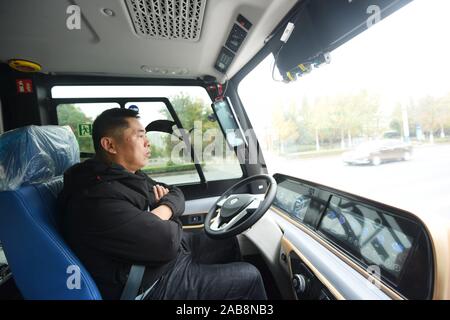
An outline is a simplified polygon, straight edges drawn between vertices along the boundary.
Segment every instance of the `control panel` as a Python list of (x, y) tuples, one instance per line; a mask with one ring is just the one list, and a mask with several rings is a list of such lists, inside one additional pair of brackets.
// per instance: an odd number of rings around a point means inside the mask
[(335, 300), (334, 296), (330, 292), (326, 287), (302, 261), (295, 254), (291, 252), (290, 256), (292, 272), (292, 286), (296, 295), (298, 300)]
[(292, 289), (295, 295), (298, 300), (335, 300), (335, 298), (329, 290), (317, 277), (314, 273), (301, 259), (294, 251), (287, 253), (282, 249), (280, 253), (280, 262), (286, 271), (290, 273)]
[(221, 72), (221, 73), (225, 73), (231, 64), (235, 56), (245, 39), (249, 31), (253, 24), (240, 14), (239, 14), (230, 32), (226, 42), (222, 48), (216, 61), (215, 65), (215, 69)]

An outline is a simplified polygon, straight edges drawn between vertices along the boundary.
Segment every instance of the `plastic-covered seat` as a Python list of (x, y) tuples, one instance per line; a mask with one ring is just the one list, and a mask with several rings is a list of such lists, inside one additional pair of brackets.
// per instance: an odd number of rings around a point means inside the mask
[(78, 145), (74, 135), (69, 127), (47, 126), (29, 126), (5, 133), (0, 136), (0, 241), (17, 286), (25, 299), (71, 299), (96, 300), (101, 298), (98, 288), (89, 274), (58, 232), (58, 214), (56, 206), (56, 198), (63, 185), (62, 175), (66, 169), (79, 161)]

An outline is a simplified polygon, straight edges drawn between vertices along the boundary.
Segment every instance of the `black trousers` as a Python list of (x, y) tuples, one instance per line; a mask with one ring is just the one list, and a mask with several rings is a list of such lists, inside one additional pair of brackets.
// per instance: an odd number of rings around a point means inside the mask
[(266, 300), (267, 298), (262, 278), (257, 268), (247, 262), (240, 262), (240, 253), (238, 243), (236, 238), (221, 240), (214, 240), (208, 237), (204, 232), (196, 233), (185, 233), (182, 240), (183, 249), (179, 254), (172, 269), (162, 276), (146, 297), (146, 299), (213, 300)]

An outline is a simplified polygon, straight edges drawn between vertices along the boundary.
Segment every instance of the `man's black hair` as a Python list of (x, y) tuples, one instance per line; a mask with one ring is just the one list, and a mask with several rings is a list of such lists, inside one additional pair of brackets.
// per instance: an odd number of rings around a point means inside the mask
[(130, 118), (139, 118), (138, 112), (134, 110), (119, 108), (112, 108), (114, 109), (109, 109), (103, 112), (97, 117), (93, 123), (92, 136), (95, 152), (100, 155), (103, 151), (100, 141), (102, 137), (109, 136), (116, 136), (122, 131), (129, 127), (128, 121), (125, 119)]

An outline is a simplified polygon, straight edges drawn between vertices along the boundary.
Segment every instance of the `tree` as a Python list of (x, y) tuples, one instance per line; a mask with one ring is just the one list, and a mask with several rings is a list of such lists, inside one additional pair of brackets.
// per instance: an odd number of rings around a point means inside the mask
[[(203, 103), (203, 101), (198, 98), (194, 99), (192, 96), (181, 93), (177, 95), (170, 97), (170, 101), (174, 109), (183, 125), (184, 129), (189, 130), (193, 129), (195, 125), (195, 122), (201, 122), (202, 130), (204, 132), (210, 129), (218, 127), (217, 122), (213, 122), (208, 119), (208, 117), (212, 112), (211, 108)], [(164, 109), (163, 113), (170, 117), (168, 114), (168, 110)]]
[(415, 112), (416, 121), (421, 125), (423, 130), (429, 133), (430, 142), (433, 143), (434, 141), (434, 135), (436, 131), (440, 128), (440, 124), (441, 120), (439, 118), (441, 115), (439, 100), (431, 96), (426, 96), (418, 101)]
[[(292, 102), (284, 111), (282, 106), (273, 109), (272, 119), (274, 127), (276, 128), (277, 135), (280, 141), (280, 152), (283, 153), (286, 151), (286, 146), (290, 144), (294, 144), (300, 136), (299, 131), (298, 119), (300, 115), (297, 108)], [(280, 113), (280, 109), (282, 110)]]
[[(219, 134), (221, 134), (220, 128), (217, 122), (210, 121), (208, 117), (212, 114), (211, 108), (203, 103), (201, 99), (197, 99), (183, 93), (178, 94), (178, 95), (170, 97), (170, 101), (183, 126), (183, 129), (190, 133), (190, 139), (196, 148), (196, 154), (199, 158), (200, 162), (202, 153), (206, 146), (213, 142), (214, 138), (210, 137), (207, 141), (205, 133), (209, 130), (212, 129)], [(180, 142), (178, 141), (173, 141), (172, 136), (166, 136), (165, 143), (166, 151), (173, 150), (174, 146)], [(169, 119), (172, 118), (166, 107), (159, 111)], [(223, 140), (222, 150), (225, 150), (226, 142)]]
[(164, 157), (164, 150), (156, 146), (153, 146), (152, 144), (151, 148), (151, 152), (152, 158), (160, 158)]
[(341, 96), (336, 97), (330, 101), (331, 106), (330, 115), (330, 119), (333, 127), (340, 131), (341, 145), (343, 148), (345, 144), (344, 139), (347, 134), (347, 143), (349, 147), (352, 147), (352, 139), (357, 136), (372, 136), (378, 134), (380, 129), (379, 100), (378, 96), (370, 94), (366, 91), (362, 91), (357, 94)]
[(80, 137), (78, 130), (78, 125), (80, 124), (93, 123), (93, 120), (85, 115), (79, 108), (72, 104), (63, 104), (58, 106), (57, 112), (58, 120), (58, 125), (66, 125), (70, 126), (75, 135), (77, 140), (79, 144), (80, 152), (93, 153), (95, 152), (93, 146), (92, 137)]
[(402, 107), (400, 103), (397, 103), (392, 112), (390, 118), (389, 128), (392, 130), (403, 134), (402, 125)]
[(321, 140), (326, 137), (329, 137), (329, 120), (327, 119), (328, 115), (328, 98), (320, 98), (322, 99), (315, 100), (311, 106), (308, 102), (303, 104), (300, 112), (300, 117), (303, 121), (303, 125), (309, 132), (310, 136), (314, 137), (313, 141), (316, 146), (316, 150), (319, 151), (321, 147)]
[(437, 122), (439, 126), (440, 132), (440, 136), (441, 138), (445, 138), (446, 134), (445, 133), (445, 128), (449, 126), (450, 126), (450, 93), (447, 94), (447, 95), (438, 99), (436, 109), (437, 109), (438, 117)]
[(326, 140), (330, 144), (335, 144), (340, 143), (342, 149), (346, 146), (345, 140), (347, 139), (347, 145), (351, 148), (353, 138), (357, 136), (372, 136), (378, 133), (380, 129), (379, 97), (371, 94), (365, 91), (362, 91), (357, 94), (351, 95), (342, 95), (331, 97), (323, 97), (316, 100), (311, 108), (307, 107), (302, 109), (302, 117), (306, 119), (307, 124), (316, 137), (317, 150), (320, 148), (319, 142)]

